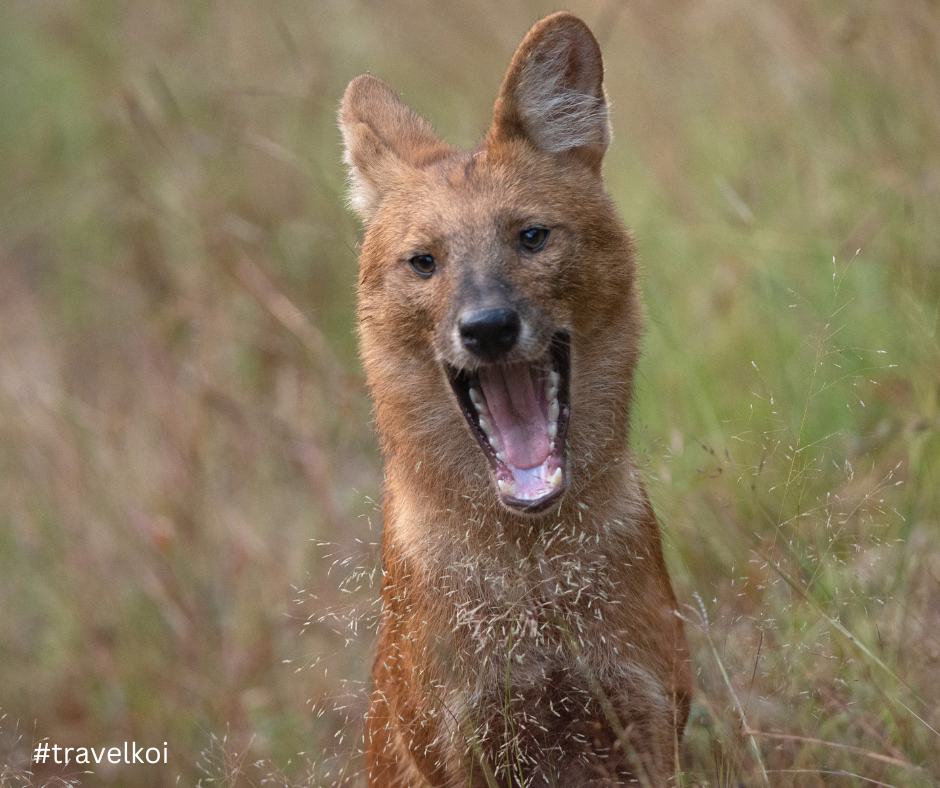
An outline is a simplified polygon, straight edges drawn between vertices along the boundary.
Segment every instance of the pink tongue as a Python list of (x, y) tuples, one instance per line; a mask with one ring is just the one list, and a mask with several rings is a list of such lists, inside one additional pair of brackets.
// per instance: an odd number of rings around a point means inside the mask
[(550, 451), (547, 420), (538, 401), (528, 363), (521, 363), (505, 366), (487, 366), (480, 369), (480, 384), (498, 436), (509, 463), (519, 469), (530, 469), (541, 465), (547, 458)]

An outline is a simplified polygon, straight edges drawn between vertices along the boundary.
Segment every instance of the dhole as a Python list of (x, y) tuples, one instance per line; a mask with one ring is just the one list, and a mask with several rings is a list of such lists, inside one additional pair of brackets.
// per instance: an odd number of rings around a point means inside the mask
[(628, 415), (643, 326), (633, 243), (604, 189), (600, 166), (610, 138), (600, 47), (585, 23), (567, 13), (556, 13), (533, 26), (512, 60), (497, 99), (491, 128), (480, 146), (467, 153), (449, 146), (381, 80), (361, 75), (349, 85), (339, 111), (354, 207), (365, 223), (357, 293), (361, 348), (385, 461), (382, 610), (366, 734), (370, 786), (552, 786), (665, 785), (676, 772), (678, 747), (688, 714), (691, 683), (685, 637), (661, 550), (660, 532), (627, 444)]

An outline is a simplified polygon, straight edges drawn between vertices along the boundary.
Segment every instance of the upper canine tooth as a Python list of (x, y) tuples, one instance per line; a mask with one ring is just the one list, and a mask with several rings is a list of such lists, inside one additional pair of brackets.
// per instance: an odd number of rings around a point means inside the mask
[(549, 408), (549, 421), (553, 422), (557, 421), (559, 414), (559, 407), (558, 400), (554, 399), (551, 404)]
[(476, 389), (471, 387), (469, 390), (469, 396), (477, 412), (484, 415), (488, 415), (489, 412), (484, 398)]
[(561, 468), (559, 466), (548, 480), (549, 485), (554, 489), (559, 487), (562, 481), (563, 476)]
[(560, 380), (558, 373), (552, 371), (546, 379), (545, 384), (546, 399), (550, 402), (557, 397), (559, 380)]

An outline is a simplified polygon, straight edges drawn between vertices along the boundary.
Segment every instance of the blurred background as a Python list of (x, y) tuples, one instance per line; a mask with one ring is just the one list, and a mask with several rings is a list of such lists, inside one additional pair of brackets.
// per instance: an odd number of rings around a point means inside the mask
[[(0, 787), (44, 785), (54, 776), (101, 786), (363, 785), (359, 743), (374, 626), (381, 470), (353, 334), (358, 224), (347, 208), (335, 109), (349, 79), (367, 70), (386, 79), (450, 141), (469, 147), (485, 132), (507, 62), (531, 23), (558, 7), (549, 3), (235, 0), (156, 3), (139, 0), (7, 0), (0, 4)], [(593, 27), (604, 49), (615, 138), (604, 164), (609, 190), (638, 239), (649, 322), (631, 436), (662, 524), (669, 563), (693, 648), (696, 694), (677, 784), (692, 786), (927, 786), (940, 781), (940, 4), (933, 0), (606, 0), (569, 5)], [(30, 748), (43, 738), (61, 746), (168, 745), (168, 765), (100, 768), (29, 766)]]

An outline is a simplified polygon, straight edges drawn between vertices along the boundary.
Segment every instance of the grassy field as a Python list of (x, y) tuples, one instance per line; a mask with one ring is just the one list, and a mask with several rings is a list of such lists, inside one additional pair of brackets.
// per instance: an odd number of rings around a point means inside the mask
[[(469, 146), (484, 132), (508, 59), (532, 22), (558, 6), (540, 2), (207, 2), (0, 2), (0, 787), (43, 786), (56, 776), (91, 786), (363, 785), (358, 747), (374, 624), (381, 471), (352, 330), (358, 225), (347, 209), (335, 110), (347, 81), (366, 70), (386, 78), (450, 140)], [(631, 439), (646, 471), (693, 650), (696, 692), (677, 786), (929, 786), (940, 782), (940, 8), (935, 1), (617, 0), (569, 5), (596, 29), (605, 53), (615, 139), (604, 165), (609, 188), (638, 239), (649, 322)], [(43, 738), (61, 746), (168, 745), (167, 765), (114, 767), (83, 776), (81, 767), (29, 766), (31, 748)]]

